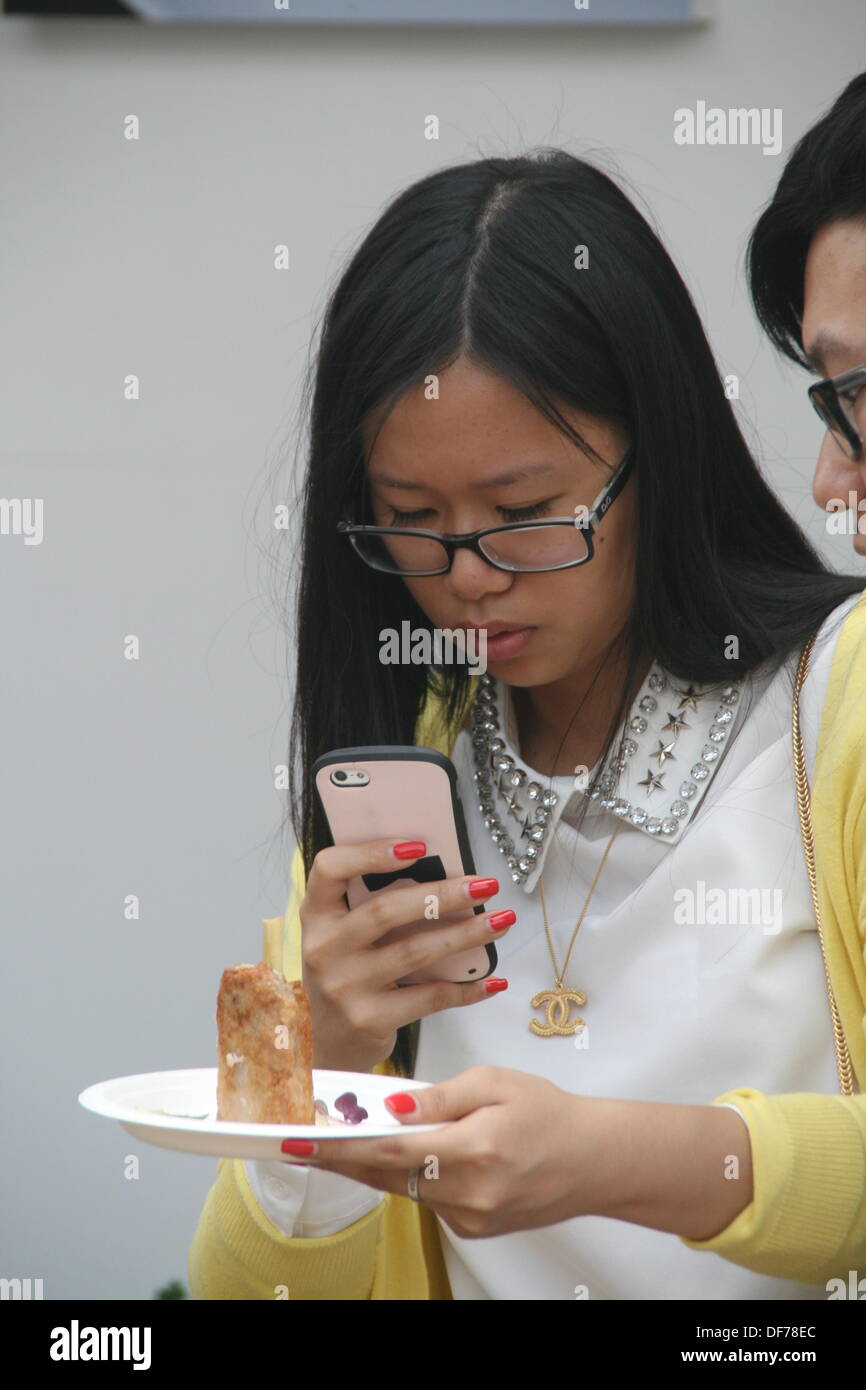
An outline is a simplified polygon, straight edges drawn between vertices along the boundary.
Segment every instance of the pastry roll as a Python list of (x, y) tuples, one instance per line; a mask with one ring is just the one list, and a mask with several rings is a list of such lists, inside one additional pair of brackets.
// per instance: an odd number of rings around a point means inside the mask
[(312, 1066), (313, 1045), (311, 1015), (307, 993), (301, 981), (287, 981), (282, 973), (263, 962), (256, 964), (240, 964), (223, 971), (217, 1003), (218, 1054), (217, 1120), (254, 1123), (315, 1123)]

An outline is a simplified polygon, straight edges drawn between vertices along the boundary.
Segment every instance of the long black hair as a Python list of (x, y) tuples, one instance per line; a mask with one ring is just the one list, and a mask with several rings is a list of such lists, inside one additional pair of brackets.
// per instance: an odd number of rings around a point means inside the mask
[[(316, 852), (331, 842), (313, 790), (311, 768), (316, 757), (333, 748), (365, 744), (410, 744), (428, 689), (441, 695), (448, 718), (455, 723), (464, 708), (470, 678), (465, 666), (383, 665), (379, 659), (381, 629), (432, 626), (400, 579), (368, 569), (336, 529), (337, 519), (371, 520), (360, 426), (372, 411), (387, 413), (406, 391), (463, 356), (502, 376), (588, 454), (593, 453), (557, 410), (550, 396), (625, 427), (636, 446), (635, 586), (631, 612), (621, 632), (611, 636), (626, 671), (600, 764), (603, 768), (626, 713), (644, 652), (682, 680), (729, 683), (765, 663), (778, 667), (844, 598), (864, 588), (863, 578), (831, 573), (767, 485), (744, 442), (689, 292), (653, 230), (611, 177), (562, 149), (544, 149), (513, 158), (484, 158), (423, 177), (392, 200), (352, 257), (326, 306), (312, 379), (308, 457), (303, 486), (297, 605), (297, 663), (290, 759), (290, 814), (308, 874)], [(393, 1059), (405, 1075), (413, 1074), (418, 1023), (400, 1029)], [(731, 660), (724, 640), (732, 634), (739, 638), (739, 655)]]
[(812, 370), (801, 341), (804, 300), (804, 272), (809, 245), (819, 228), (832, 221), (847, 219), (866, 220), (866, 72), (852, 79), (823, 117), (801, 137), (788, 158), (775, 193), (756, 223), (747, 248), (747, 263), (752, 298), (758, 318), (774, 344), (793, 362)]

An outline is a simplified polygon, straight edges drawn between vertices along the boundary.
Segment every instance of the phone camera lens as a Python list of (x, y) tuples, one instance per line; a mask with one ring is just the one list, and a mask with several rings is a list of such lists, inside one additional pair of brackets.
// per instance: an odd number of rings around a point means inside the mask
[(336, 780), (345, 781), (347, 774), (343, 771), (337, 771), (334, 775)]

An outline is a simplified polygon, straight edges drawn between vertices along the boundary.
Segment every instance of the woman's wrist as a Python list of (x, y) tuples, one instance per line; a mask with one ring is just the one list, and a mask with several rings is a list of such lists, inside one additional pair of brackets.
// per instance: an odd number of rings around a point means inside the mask
[[(737, 1112), (724, 1106), (675, 1104), (591, 1098), (596, 1112), (592, 1121), (599, 1126), (601, 1167), (599, 1200), (593, 1213), (699, 1240), (708, 1240), (722, 1232), (753, 1199), (752, 1159), (748, 1128)], [(585, 1104), (589, 1098), (575, 1097)]]

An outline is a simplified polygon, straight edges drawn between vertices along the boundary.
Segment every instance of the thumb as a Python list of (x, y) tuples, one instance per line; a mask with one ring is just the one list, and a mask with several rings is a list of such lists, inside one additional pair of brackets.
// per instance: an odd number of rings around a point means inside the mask
[(413, 1091), (401, 1091), (386, 1096), (384, 1102), (389, 1111), (403, 1123), (439, 1123), (458, 1119), (500, 1099), (496, 1082), (496, 1068), (481, 1066), (469, 1069), (448, 1080)]

